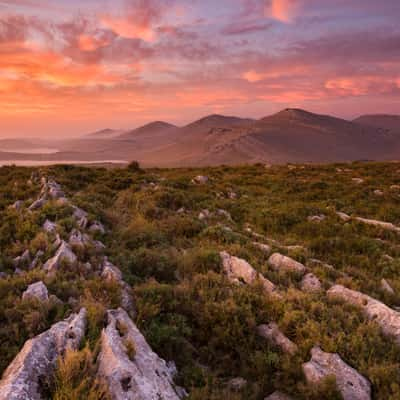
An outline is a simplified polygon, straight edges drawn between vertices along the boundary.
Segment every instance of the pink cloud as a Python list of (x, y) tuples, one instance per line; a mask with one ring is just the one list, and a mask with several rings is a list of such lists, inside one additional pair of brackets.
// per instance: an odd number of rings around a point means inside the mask
[(282, 22), (288, 23), (291, 22), (296, 15), (299, 10), (300, 6), (299, 4), (299, 0), (268, 0), (265, 6), (265, 15), (273, 18)]

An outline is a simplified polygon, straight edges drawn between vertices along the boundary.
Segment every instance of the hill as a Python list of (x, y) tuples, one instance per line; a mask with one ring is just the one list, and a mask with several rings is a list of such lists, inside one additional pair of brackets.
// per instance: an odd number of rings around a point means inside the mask
[(398, 115), (376, 114), (374, 115), (365, 115), (361, 116), (354, 120), (355, 123), (361, 124), (378, 128), (382, 128), (391, 131), (395, 132), (400, 133), (400, 116)]

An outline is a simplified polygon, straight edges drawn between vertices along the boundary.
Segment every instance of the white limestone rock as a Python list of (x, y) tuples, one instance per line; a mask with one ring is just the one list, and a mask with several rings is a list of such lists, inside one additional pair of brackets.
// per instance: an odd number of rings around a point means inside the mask
[(382, 279), (381, 282), (381, 289), (386, 292), (393, 295), (394, 294), (395, 294), (394, 290), (391, 286), (386, 279)]
[(64, 263), (72, 266), (76, 264), (77, 260), (77, 256), (73, 252), (68, 244), (64, 241), (62, 241), (60, 246), (57, 251), (54, 257), (48, 260), (43, 267), (47, 272), (52, 273), (56, 271)]
[(391, 223), (377, 220), (369, 219), (358, 217), (356, 217), (355, 220), (362, 223), (380, 228), (386, 230), (395, 232), (400, 233), (400, 228)]
[(318, 292), (322, 290), (322, 286), (320, 281), (314, 274), (310, 273), (307, 273), (303, 278), (300, 285), (302, 291), (313, 293), (311, 292)]
[(266, 244), (257, 242), (253, 242), (253, 245), (267, 255), (269, 255), (270, 254), (272, 250), (271, 246)]
[(192, 183), (199, 184), (204, 184), (208, 183), (209, 179), (207, 176), (199, 175), (194, 178), (193, 177)]
[(59, 357), (64, 354), (65, 350), (69, 348), (77, 350), (84, 335), (86, 327), (86, 310), (82, 308), (78, 314), (74, 314), (65, 320), (55, 324), (48, 330), (32, 339), (27, 341), (20, 352), (5, 371), (0, 382), (0, 400), (44, 400), (45, 397), (42, 392), (47, 379), (53, 374)]
[(325, 378), (329, 376), (335, 376), (337, 387), (341, 394), (344, 400), (371, 400), (371, 386), (368, 380), (354, 369), (343, 361), (337, 353), (325, 353), (318, 347), (314, 347), (311, 351), (311, 360), (308, 362), (303, 364), (303, 371), (308, 383), (314, 384), (318, 384)]
[(48, 233), (51, 234), (55, 234), (57, 231), (57, 224), (47, 219), (46, 220), (43, 225), (43, 230)]
[(103, 225), (98, 221), (94, 221), (90, 227), (89, 226), (89, 231), (92, 233), (96, 233), (105, 234), (105, 229)]
[(42, 281), (39, 281), (28, 286), (28, 287), (24, 292), (21, 299), (25, 300), (34, 298), (39, 300), (43, 302), (49, 300), (47, 287), (45, 285)]
[(296, 261), (289, 257), (283, 255), (279, 253), (274, 253), (269, 257), (268, 263), (274, 270), (278, 271), (293, 272), (303, 274), (306, 272), (306, 267), (302, 264)]
[(111, 310), (107, 312), (107, 325), (103, 330), (101, 338), (101, 351), (99, 357), (98, 377), (105, 381), (111, 396), (113, 400), (178, 400), (183, 397), (184, 391), (174, 385), (172, 373), (166, 362), (154, 353), (136, 326), (125, 311), (121, 308), (117, 310)]
[(298, 349), (297, 345), (284, 335), (280, 330), (277, 324), (272, 322), (267, 325), (261, 325), (257, 327), (257, 334), (267, 340), (271, 344), (280, 348), (284, 353), (288, 353), (292, 355), (296, 353)]

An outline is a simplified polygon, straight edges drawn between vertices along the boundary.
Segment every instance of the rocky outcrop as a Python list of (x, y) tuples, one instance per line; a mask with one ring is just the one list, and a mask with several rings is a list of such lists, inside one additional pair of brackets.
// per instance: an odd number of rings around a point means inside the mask
[(95, 222), (94, 221), (90, 227), (89, 226), (89, 231), (92, 233), (96, 233), (105, 234), (105, 230), (104, 226), (100, 222), (96, 221)]
[(45, 195), (44, 195), (32, 203), (28, 209), (31, 211), (33, 211), (37, 210), (41, 208), (46, 204), (47, 200)]
[(338, 354), (332, 353), (325, 353), (318, 347), (314, 347), (311, 351), (311, 360), (308, 362), (303, 364), (303, 371), (307, 381), (312, 384), (318, 384), (324, 379), (329, 376), (335, 376), (337, 387), (341, 394), (344, 400), (367, 400), (371, 399), (371, 386), (368, 380), (360, 374), (353, 368), (343, 361)]
[(101, 351), (99, 357), (99, 365), (98, 374), (100, 379), (105, 381), (111, 396), (113, 400), (178, 400), (184, 396), (184, 391), (174, 385), (173, 375), (166, 362), (154, 353), (136, 326), (123, 309), (107, 311), (107, 325), (103, 330), (101, 338)]
[(223, 271), (227, 276), (230, 281), (234, 283), (238, 283), (243, 282), (250, 285), (257, 282), (261, 282), (264, 288), (267, 293), (273, 293), (276, 289), (274, 284), (267, 279), (260, 273), (258, 272), (246, 261), (237, 257), (232, 256), (226, 252), (221, 252), (220, 255), (222, 261)]
[(15, 268), (28, 266), (30, 264), (31, 258), (29, 250), (28, 249), (24, 251), (22, 255), (17, 257), (13, 259), (13, 264)]
[(379, 325), (383, 333), (388, 336), (393, 337), (397, 344), (400, 345), (400, 312), (394, 310), (379, 301), (374, 299), (369, 296), (353, 290), (348, 289), (341, 285), (336, 285), (329, 289), (327, 293), (329, 298), (339, 299), (346, 302), (360, 307), (369, 320), (374, 320)]
[(321, 291), (322, 287), (320, 280), (313, 274), (311, 273), (307, 273), (303, 278), (300, 285), (302, 291), (309, 292), (311, 292), (309, 293)]
[(28, 286), (28, 287), (24, 292), (22, 296), (23, 301), (24, 300), (29, 299), (36, 299), (43, 302), (48, 300), (48, 292), (47, 288), (42, 281), (39, 281)]
[(377, 220), (361, 218), (362, 217), (355, 217), (354, 219), (359, 222), (379, 228), (386, 230), (395, 232), (400, 233), (400, 228), (391, 223)]
[(307, 268), (302, 264), (296, 261), (289, 257), (283, 255), (279, 253), (275, 253), (269, 258), (268, 263), (274, 270), (279, 271), (292, 272), (302, 274), (304, 274)]
[(209, 210), (205, 209), (203, 210), (199, 213), (198, 218), (201, 221), (203, 221), (207, 219), (212, 217), (212, 213)]
[(267, 325), (261, 325), (257, 327), (257, 332), (259, 336), (267, 340), (271, 344), (275, 346), (280, 348), (284, 353), (288, 353), (292, 355), (296, 353), (298, 349), (297, 345), (284, 335), (280, 330), (277, 324), (272, 322)]
[(50, 234), (55, 234), (57, 231), (57, 224), (53, 222), (52, 222), (49, 220), (47, 218), (43, 225), (43, 230), (46, 232)]
[(62, 264), (75, 265), (77, 261), (77, 256), (73, 252), (70, 247), (66, 242), (62, 241), (54, 257), (48, 260), (43, 267), (46, 271), (50, 273), (54, 273), (58, 269), (59, 269)]
[(22, 200), (18, 200), (9, 207), (12, 209), (13, 209), (17, 211), (21, 211), (23, 207), (24, 203)]
[(394, 290), (391, 286), (386, 279), (382, 279), (381, 282), (381, 286), (382, 290), (390, 294), (395, 294)]
[(86, 310), (82, 308), (79, 314), (73, 314), (69, 318), (54, 325), (47, 331), (34, 338), (27, 341), (20, 352), (6, 370), (0, 383), (0, 400), (44, 400), (47, 387), (56, 366), (57, 360), (68, 348), (77, 349), (84, 335), (86, 324)]
[(351, 217), (347, 214), (343, 212), (336, 212), (337, 215), (342, 221), (347, 222), (351, 220)]
[(192, 183), (197, 184), (204, 184), (208, 183), (209, 179), (207, 176), (199, 175), (197, 176), (196, 177), (192, 179)]
[(293, 400), (292, 397), (289, 396), (279, 391), (275, 391), (275, 392), (265, 398), (264, 400)]
[(272, 250), (271, 246), (266, 244), (257, 242), (253, 242), (253, 245), (259, 249), (260, 250), (267, 255), (269, 255), (270, 254)]
[(72, 247), (78, 248), (82, 250), (88, 247), (91, 243), (91, 239), (87, 234), (83, 234), (83, 233), (76, 229), (74, 229), (71, 233), (69, 239), (69, 245)]

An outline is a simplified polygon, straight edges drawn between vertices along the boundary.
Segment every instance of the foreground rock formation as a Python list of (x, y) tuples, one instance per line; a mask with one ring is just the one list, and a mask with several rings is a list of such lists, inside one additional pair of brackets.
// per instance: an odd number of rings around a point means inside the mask
[(110, 394), (113, 400), (180, 400), (184, 395), (184, 391), (173, 384), (173, 374), (167, 363), (155, 354), (130, 318), (124, 310), (120, 309), (108, 311), (107, 316), (107, 327), (102, 331), (101, 352), (99, 356), (99, 368), (98, 373), (100, 378), (106, 381)]
[(86, 309), (81, 309), (79, 313), (71, 315), (69, 318), (54, 325), (47, 331), (32, 339), (27, 341), (20, 352), (6, 370), (0, 383), (0, 400), (42, 400), (46, 398), (45, 393), (50, 382), (59, 357), (63, 355), (66, 349), (77, 349), (84, 335), (86, 327)]
[(383, 333), (388, 336), (393, 337), (396, 343), (400, 345), (400, 312), (394, 310), (387, 306), (383, 303), (369, 296), (353, 290), (348, 289), (341, 285), (336, 285), (327, 291), (328, 297), (342, 300), (346, 302), (357, 306), (361, 308), (369, 320), (374, 320), (379, 325)]
[(282, 333), (276, 323), (271, 323), (267, 325), (261, 325), (257, 327), (257, 331), (258, 335), (262, 337), (275, 346), (279, 347), (283, 352), (288, 353), (292, 355), (296, 353), (298, 349), (296, 344), (294, 343)]
[(291, 258), (278, 253), (273, 253), (267, 262), (274, 270), (279, 271), (292, 272), (301, 274), (305, 274), (306, 269), (304, 265), (296, 261)]
[(371, 386), (368, 380), (343, 361), (338, 354), (324, 352), (318, 347), (314, 347), (311, 351), (311, 360), (308, 362), (303, 364), (303, 371), (307, 381), (312, 384), (319, 384), (323, 380), (329, 376), (335, 376), (337, 387), (341, 394), (344, 400), (367, 400), (371, 399)]

